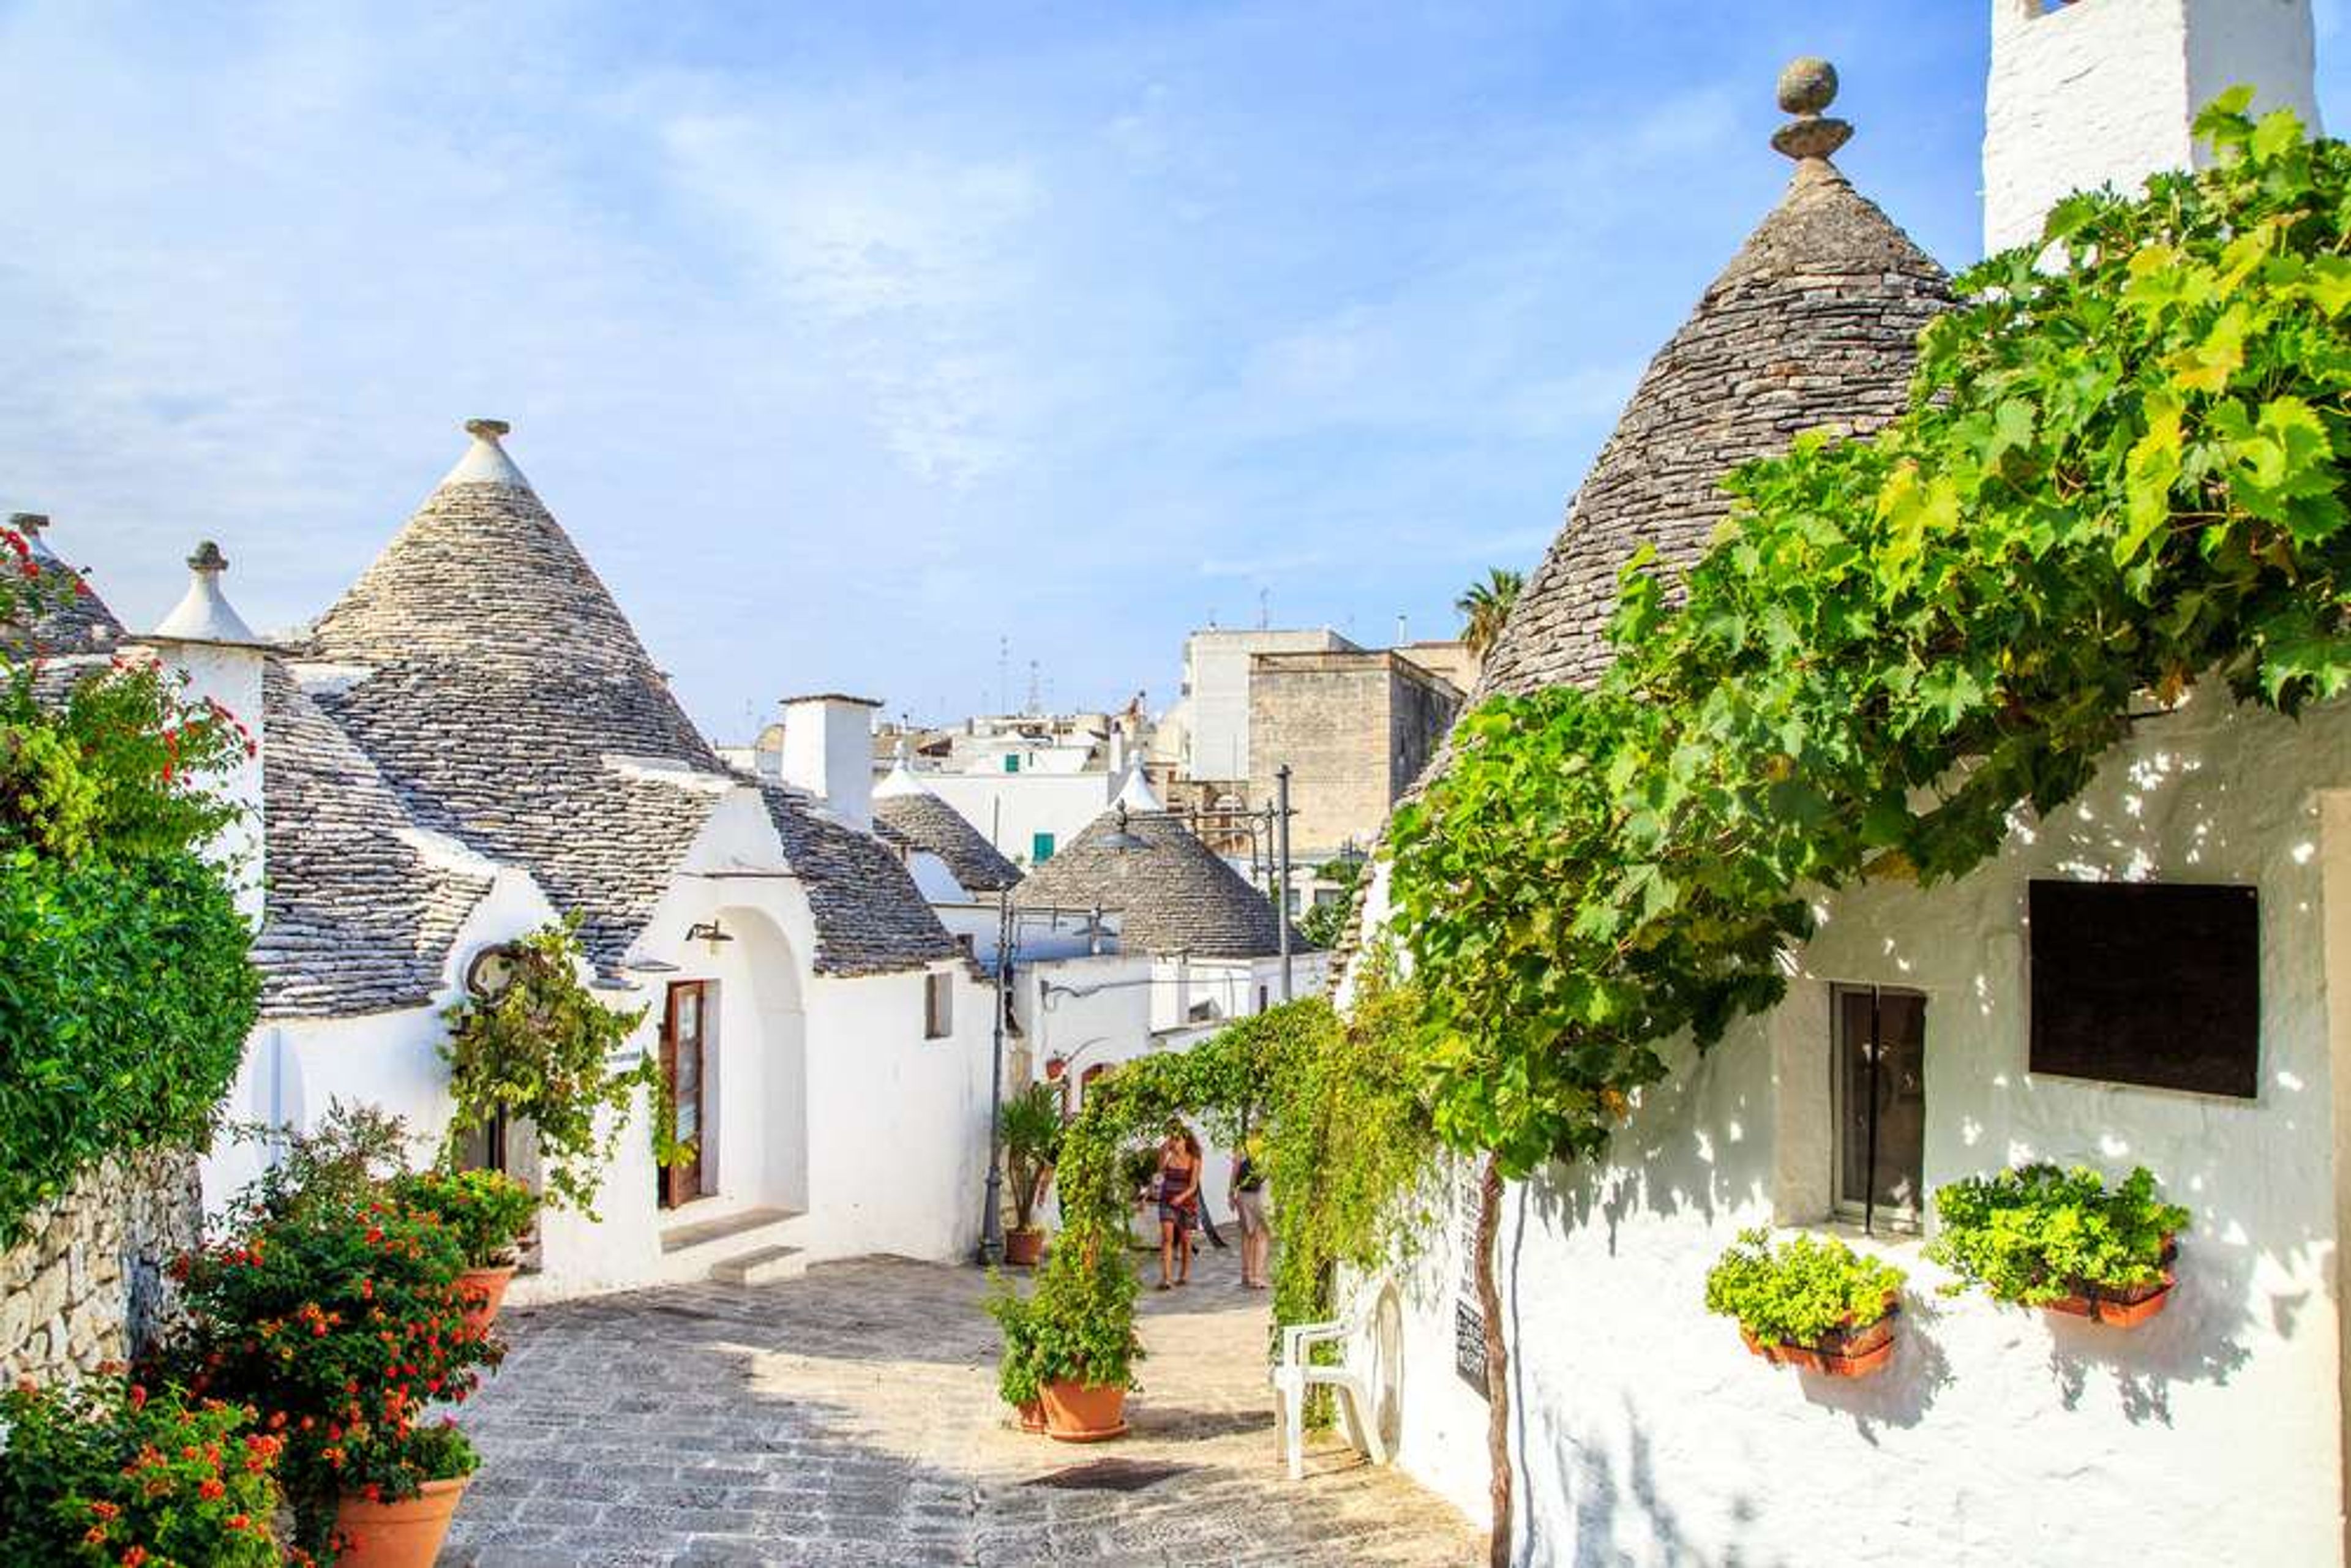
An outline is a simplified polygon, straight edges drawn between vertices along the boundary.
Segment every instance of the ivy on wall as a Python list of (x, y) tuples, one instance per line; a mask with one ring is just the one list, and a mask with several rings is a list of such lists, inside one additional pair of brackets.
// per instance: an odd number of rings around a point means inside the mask
[(45, 681), (35, 628), (62, 599), (86, 592), (77, 575), (37, 559), (21, 531), (0, 525), (0, 1247), (19, 1239), (27, 1213), (109, 1155), (204, 1142), (257, 1013), (258, 977), (247, 959), (250, 934), (222, 874), (195, 851), (235, 814), (208, 786), (251, 742), (235, 718), (214, 705), (189, 701), (181, 684), (152, 663), (115, 659), (65, 685)]
[(1124, 1383), (1133, 1355), (1134, 1277), (1127, 1226), (1135, 1199), (1126, 1164), (1131, 1146), (1156, 1142), (1174, 1120), (1199, 1116), (1220, 1142), (1235, 1143), (1246, 1124), (1264, 1147), (1276, 1239), (1275, 1314), (1280, 1323), (1327, 1316), (1336, 1265), (1372, 1266), (1395, 1250), (1412, 1210), (1405, 1199), (1428, 1171), (1435, 1141), (1421, 1097), (1420, 1053), (1414, 1040), (1424, 1009), (1415, 993), (1374, 977), (1344, 1020), (1322, 998), (1297, 1000), (1238, 1021), (1196, 1047), (1125, 1061), (1094, 1081), (1062, 1139), (1055, 1172), (1063, 1223), (1031, 1297), (1013, 1312), (1022, 1322), (1019, 1386), (1058, 1378)]
[(1809, 894), (1874, 876), (1948, 882), (1997, 852), (2019, 810), (2046, 814), (2075, 795), (2141, 709), (2176, 706), (2192, 685), (2292, 716), (2351, 686), (2351, 548), (2340, 454), (2351, 450), (2351, 150), (2306, 139), (2289, 113), (2252, 121), (2241, 89), (2199, 120), (2223, 161), (2210, 172), (2158, 176), (2142, 199), (2076, 195), (2050, 217), (2043, 246), (1993, 257), (1958, 280), (1966, 304), (1928, 329), (1907, 413), (1868, 442), (1816, 434), (1730, 477), (1737, 509), (1676, 601), (1648, 560), (1629, 563), (1609, 632), (1616, 661), (1597, 686), (1493, 700), (1462, 719), (1452, 768), (1392, 824), (1396, 924), (1429, 1005), (1433, 1120), (1447, 1145), (1492, 1154), (1507, 1176), (1600, 1150), (1635, 1091), (1666, 1072), (1661, 1043), (1687, 1030), (1703, 1045), (1784, 992), (1780, 954), (1812, 932)]

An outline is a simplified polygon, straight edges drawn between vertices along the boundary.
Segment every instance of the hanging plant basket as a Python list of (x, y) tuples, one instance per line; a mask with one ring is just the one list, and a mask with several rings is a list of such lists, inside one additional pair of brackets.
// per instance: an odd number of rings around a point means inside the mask
[(1888, 1295), (1884, 1314), (1869, 1324), (1835, 1329), (1811, 1344), (1765, 1343), (1742, 1328), (1740, 1336), (1750, 1351), (1775, 1366), (1784, 1365), (1836, 1377), (1857, 1378), (1874, 1375), (1890, 1364), (1895, 1350), (1894, 1333), (1896, 1317), (1899, 1311), (1898, 1297)]

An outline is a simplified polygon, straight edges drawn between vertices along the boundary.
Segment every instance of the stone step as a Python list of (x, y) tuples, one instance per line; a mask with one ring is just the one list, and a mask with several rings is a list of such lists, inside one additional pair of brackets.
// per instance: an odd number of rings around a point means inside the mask
[(805, 1274), (810, 1264), (803, 1249), (778, 1245), (762, 1248), (717, 1261), (711, 1266), (708, 1275), (713, 1281), (737, 1285), (757, 1285), (799, 1278)]
[(745, 1209), (705, 1220), (694, 1220), (667, 1227), (661, 1233), (661, 1249), (665, 1256), (743, 1239), (757, 1232), (784, 1224), (799, 1216), (798, 1211), (777, 1206)]

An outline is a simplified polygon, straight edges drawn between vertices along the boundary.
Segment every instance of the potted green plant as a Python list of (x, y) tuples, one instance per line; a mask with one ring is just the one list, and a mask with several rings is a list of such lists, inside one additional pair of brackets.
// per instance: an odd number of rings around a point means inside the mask
[(466, 1318), (478, 1331), (487, 1333), (517, 1270), (517, 1246), (525, 1238), (540, 1205), (538, 1197), (520, 1179), (498, 1171), (435, 1169), (402, 1175), (390, 1185), (392, 1197), (411, 1209), (434, 1214), (458, 1242), (465, 1264), (456, 1282), (470, 1302)]
[(216, 1400), (191, 1400), (170, 1385), (148, 1385), (100, 1375), (68, 1388), (39, 1389), (28, 1383), (0, 1391), (0, 1563), (203, 1563), (224, 1568), (275, 1568), (283, 1559), (271, 1525), (280, 1499), (275, 1472), (282, 1442), (254, 1429), (254, 1412)]
[(1114, 1248), (1063, 1245), (1052, 1251), (1040, 1272), (1038, 1288), (1025, 1303), (1025, 1351), (1043, 1407), (1048, 1435), (1061, 1441), (1092, 1442), (1115, 1437), (1126, 1431), (1123, 1405), (1133, 1382), (1133, 1365), (1144, 1354), (1133, 1326), (1137, 1278), (1124, 1252)]
[(1855, 1253), (1842, 1239), (1802, 1235), (1775, 1247), (1767, 1229), (1744, 1230), (1707, 1275), (1705, 1301), (1708, 1312), (1736, 1319), (1748, 1349), (1770, 1362), (1844, 1377), (1867, 1376), (1885, 1368), (1894, 1353), (1893, 1326), (1906, 1274), (1889, 1263)]
[(1980, 1285), (1996, 1300), (2078, 1316), (2117, 1327), (2136, 1327), (2162, 1311), (2175, 1284), (2176, 1235), (2190, 1222), (2188, 1209), (2160, 1200), (2153, 1174), (2140, 1166), (2111, 1189), (2101, 1174), (2085, 1166), (2067, 1170), (2053, 1164), (2039, 1163), (1949, 1184), (1935, 1194), (1938, 1229), (1927, 1252), (1959, 1276), (1948, 1292)]
[(998, 1131), (1004, 1152), (1014, 1211), (1014, 1223), (1005, 1237), (1005, 1261), (1020, 1266), (1034, 1266), (1042, 1256), (1045, 1230), (1036, 1222), (1038, 1207), (1049, 1188), (1064, 1126), (1058, 1092), (1047, 1083), (1032, 1083), (1006, 1102), (1000, 1111)]
[[(168, 1359), (193, 1394), (223, 1397), (255, 1408), (263, 1431), (285, 1441), (277, 1472), (296, 1516), (298, 1545), (316, 1554), (329, 1546), (345, 1504), (364, 1514), (367, 1486), (397, 1482), (425, 1403), (464, 1401), (503, 1352), (497, 1342), (466, 1321), (468, 1302), (457, 1284), (465, 1257), (458, 1238), (432, 1213), (410, 1209), (381, 1194), (366, 1199), (338, 1194), (294, 1203), (283, 1215), (248, 1214), (227, 1239), (176, 1264), (191, 1322)], [(428, 1449), (421, 1472), (439, 1469), (446, 1452)]]

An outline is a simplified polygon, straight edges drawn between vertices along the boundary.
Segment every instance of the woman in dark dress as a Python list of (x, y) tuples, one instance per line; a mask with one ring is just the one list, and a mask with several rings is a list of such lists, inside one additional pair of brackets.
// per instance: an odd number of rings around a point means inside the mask
[(1187, 1283), (1192, 1252), (1192, 1228), (1198, 1204), (1201, 1161), (1198, 1145), (1186, 1129), (1178, 1124), (1171, 1126), (1161, 1145), (1156, 1181), (1161, 1239), (1162, 1290)]

